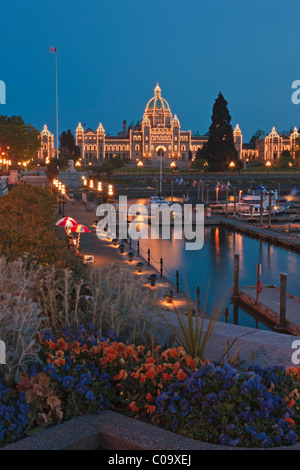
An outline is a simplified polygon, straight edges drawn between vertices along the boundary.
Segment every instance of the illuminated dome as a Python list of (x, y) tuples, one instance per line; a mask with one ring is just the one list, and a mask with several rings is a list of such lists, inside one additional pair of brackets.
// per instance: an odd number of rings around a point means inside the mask
[(148, 103), (146, 107), (145, 113), (149, 112), (148, 111), (152, 112), (156, 110), (165, 110), (169, 112), (171, 111), (167, 102), (164, 98), (161, 97), (161, 90), (157, 82), (157, 85), (154, 90), (155, 95)]

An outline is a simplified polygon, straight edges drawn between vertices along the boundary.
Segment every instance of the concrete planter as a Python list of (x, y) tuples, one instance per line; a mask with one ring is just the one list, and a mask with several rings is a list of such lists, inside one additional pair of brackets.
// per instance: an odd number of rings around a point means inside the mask
[[(199, 441), (183, 437), (179, 435), (157, 427), (122, 415), (111, 411), (105, 411), (99, 415), (85, 415), (71, 420), (64, 423), (45, 430), (40, 433), (4, 447), (0, 450), (93, 450), (99, 448), (110, 450), (182, 450), (186, 451), (195, 450), (241, 450), (241, 448), (236, 448), (206, 443)], [(300, 450), (300, 444), (293, 446), (276, 448), (276, 450)], [(254, 450), (252, 449), (242, 449), (245, 450)]]

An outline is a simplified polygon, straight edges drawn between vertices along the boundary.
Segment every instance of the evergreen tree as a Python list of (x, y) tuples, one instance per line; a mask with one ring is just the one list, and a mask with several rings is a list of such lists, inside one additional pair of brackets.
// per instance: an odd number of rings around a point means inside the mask
[(197, 157), (208, 161), (210, 171), (223, 171), (228, 169), (229, 164), (231, 161), (238, 162), (238, 155), (234, 145), (233, 130), (231, 124), (231, 117), (228, 110), (227, 103), (221, 92), (220, 92), (213, 106), (212, 123), (209, 129), (209, 137), (207, 142), (197, 154)]
[(75, 160), (79, 158), (80, 156), (80, 149), (76, 144), (75, 139), (70, 129), (66, 131), (68, 132), (63, 131), (61, 135), (59, 136), (60, 144), (59, 151), (60, 155), (60, 159), (64, 160), (66, 164), (69, 159), (73, 159)]

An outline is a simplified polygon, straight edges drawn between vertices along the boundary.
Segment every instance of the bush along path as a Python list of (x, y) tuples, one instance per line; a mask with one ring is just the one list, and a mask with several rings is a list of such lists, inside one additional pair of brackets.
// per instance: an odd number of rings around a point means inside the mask
[(276, 367), (264, 370), (254, 366), (249, 370), (240, 370), (232, 364), (218, 365), (189, 356), (182, 347), (168, 348), (121, 343), (111, 333), (105, 338), (90, 325), (87, 329), (81, 324), (75, 336), (67, 326), (60, 337), (54, 337), (49, 331), (39, 334), (39, 361), (31, 366), (27, 373), (21, 374), (16, 384), (10, 386), (2, 380), (0, 387), (0, 444), (4, 445), (38, 431), (45, 427), (85, 413), (98, 413), (108, 408), (192, 438), (218, 444), (240, 447), (260, 447), (265, 448), (295, 444), (298, 437), (300, 423), (298, 411), (300, 368), (291, 368), (286, 371)]

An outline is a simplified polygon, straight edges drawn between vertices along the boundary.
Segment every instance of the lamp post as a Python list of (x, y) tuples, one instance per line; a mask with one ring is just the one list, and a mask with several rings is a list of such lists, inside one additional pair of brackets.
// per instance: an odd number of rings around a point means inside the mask
[(141, 174), (141, 169), (143, 166), (143, 162), (142, 161), (138, 161), (137, 165), (139, 168), (139, 174)]
[(98, 206), (100, 203), (100, 197), (102, 200), (102, 182), (99, 181), (97, 186), (98, 196), (97, 195), (98, 201)]

